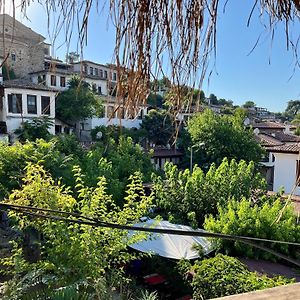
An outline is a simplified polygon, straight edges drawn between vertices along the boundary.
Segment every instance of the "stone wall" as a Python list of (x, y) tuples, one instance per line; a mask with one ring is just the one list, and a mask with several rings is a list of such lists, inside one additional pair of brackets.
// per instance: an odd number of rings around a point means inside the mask
[(46, 46), (44, 42), (45, 38), (31, 30), (31, 29), (7, 15), (0, 15), (0, 24), (5, 24), (0, 26), (0, 55), (5, 58), (7, 57), (6, 63), (14, 72), (17, 77), (27, 77), (28, 73), (38, 71), (44, 69), (44, 58)]

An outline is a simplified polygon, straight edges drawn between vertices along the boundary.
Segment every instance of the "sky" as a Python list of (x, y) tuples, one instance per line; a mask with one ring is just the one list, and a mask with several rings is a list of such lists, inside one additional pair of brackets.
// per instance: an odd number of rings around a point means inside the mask
[[(247, 27), (247, 20), (254, 1), (229, 0), (224, 15), (221, 8), (218, 20), (217, 35), (217, 55), (212, 75), (206, 79), (203, 85), (203, 89), (206, 95), (213, 93), (219, 98), (224, 98), (240, 105), (249, 100), (254, 101), (258, 106), (265, 107), (274, 112), (284, 111), (289, 100), (300, 99), (300, 72), (298, 68), (292, 77), (294, 64), (292, 52), (286, 50), (285, 33), (283, 25), (278, 26), (273, 42), (269, 33), (265, 31), (262, 21), (258, 16), (259, 11), (255, 10), (249, 27)], [(108, 23), (106, 11), (102, 14), (92, 9), (88, 32), (88, 43), (84, 50), (84, 58), (101, 63), (111, 63), (113, 58), (114, 40), (114, 30), (113, 25)], [(27, 18), (23, 18), (17, 11), (17, 18), (26, 25), (44, 36), (51, 42), (53, 35), (48, 30), (46, 13), (43, 7), (35, 1), (27, 11)], [(56, 39), (52, 54), (64, 60), (67, 49), (64, 43), (64, 35), (62, 32)], [(75, 33), (69, 51), (76, 51), (77, 38)], [(300, 33), (300, 27), (297, 23), (293, 31), (294, 36), (298, 37)], [(260, 35), (262, 36), (257, 46), (249, 56), (249, 53)], [(6, 11), (10, 12), (10, 4), (6, 4)]]

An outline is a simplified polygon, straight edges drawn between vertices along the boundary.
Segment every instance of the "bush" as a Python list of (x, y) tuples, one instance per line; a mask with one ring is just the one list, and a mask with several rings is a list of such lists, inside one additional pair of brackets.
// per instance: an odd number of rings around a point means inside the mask
[[(294, 208), (290, 203), (286, 205), (279, 200), (266, 202), (261, 205), (253, 204), (251, 200), (244, 199), (241, 201), (230, 200), (225, 207), (218, 205), (218, 216), (211, 215), (205, 219), (204, 227), (206, 230), (220, 233), (260, 238), (293, 242), (299, 242), (300, 238), (300, 227), (297, 223)], [(277, 260), (272, 254), (237, 241), (233, 242), (219, 239), (217, 242), (218, 249), (224, 251), (228, 254), (258, 259), (259, 258)], [(268, 244), (264, 245), (273, 249), (281, 253), (289, 255), (296, 255), (296, 247), (283, 244)]]
[(243, 263), (241, 263), (238, 259), (220, 254), (219, 253), (216, 257), (196, 262), (192, 268), (195, 275), (194, 276), (191, 283), (193, 290), (193, 299), (198, 300), (215, 298), (219, 297), (258, 290), (287, 284), (295, 281), (280, 276), (278, 277), (270, 278), (264, 275), (262, 276), (255, 272), (250, 272)]
[(206, 214), (217, 214), (217, 205), (226, 205), (228, 199), (234, 198), (238, 200), (244, 197), (253, 197), (253, 199), (257, 199), (259, 195), (263, 194), (266, 189), (266, 182), (256, 170), (253, 162), (247, 163), (241, 160), (238, 164), (235, 160), (228, 161), (226, 157), (218, 168), (213, 164), (206, 174), (201, 168), (195, 166), (191, 175), (190, 170), (180, 171), (175, 165), (168, 163), (165, 166), (165, 178), (157, 177), (154, 178), (154, 190), (156, 194), (157, 202), (158, 206), (162, 208), (167, 215), (171, 215), (177, 221), (186, 223), (189, 221), (196, 221), (197, 225), (201, 226), (204, 220)]
[(25, 142), (26, 140), (31, 141), (35, 141), (36, 139), (40, 139), (49, 140), (52, 136), (49, 131), (50, 127), (53, 126), (53, 120), (52, 120), (47, 117), (44, 117), (40, 118), (33, 118), (31, 122), (27, 121), (23, 123), (22, 127), (19, 129), (15, 130), (15, 133), (18, 134), (18, 138), (21, 142)]
[[(30, 263), (24, 260), (23, 252), (21, 243), (14, 248), (14, 255), (5, 260), (5, 265), (12, 267), (10, 271), (14, 278), (14, 282), (19, 282), (34, 272), (39, 272), (38, 278), (33, 278), (26, 284), (29, 290), (33, 288), (43, 288), (45, 281), (49, 288), (55, 289), (61, 286), (76, 284), (88, 281), (95, 286), (100, 278), (108, 279), (112, 276), (118, 275), (122, 277), (123, 271), (122, 266), (131, 260), (140, 257), (140, 254), (128, 252), (127, 248), (129, 244), (138, 242), (141, 238), (145, 238), (145, 233), (139, 233), (129, 236), (128, 231), (109, 228), (83, 225), (47, 219), (42, 219), (21, 215), (17, 212), (10, 212), (10, 216), (21, 230), (28, 228), (33, 228), (39, 232), (43, 238), (35, 242), (40, 245), (41, 253), (39, 261)], [(76, 176), (76, 198), (70, 193), (69, 189), (54, 181), (48, 173), (39, 165), (29, 164), (26, 169), (26, 174), (24, 178), (22, 188), (13, 192), (9, 198), (9, 203), (36, 207), (40, 207), (70, 212), (76, 212), (85, 217), (115, 224), (135, 224), (140, 218), (146, 214), (151, 207), (152, 197), (144, 194), (140, 173), (133, 174), (129, 179), (129, 183), (126, 189), (126, 194), (123, 208), (118, 207), (107, 192), (105, 177), (100, 177), (96, 187), (90, 188), (85, 186), (80, 168), (75, 168)], [(23, 291), (26, 295), (28, 290)], [(21, 291), (20, 287), (16, 290)]]

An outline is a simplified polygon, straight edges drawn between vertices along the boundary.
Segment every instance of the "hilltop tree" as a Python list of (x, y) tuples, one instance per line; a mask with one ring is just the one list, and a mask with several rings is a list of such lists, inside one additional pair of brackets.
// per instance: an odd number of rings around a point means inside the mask
[(293, 118), (300, 112), (300, 100), (292, 100), (288, 101), (288, 104), (286, 109), (285, 112)]
[(244, 108), (254, 108), (256, 106), (255, 102), (251, 101), (247, 101), (241, 106)]
[(210, 104), (217, 105), (218, 105), (218, 100), (216, 95), (212, 94), (210, 94), (209, 97)]

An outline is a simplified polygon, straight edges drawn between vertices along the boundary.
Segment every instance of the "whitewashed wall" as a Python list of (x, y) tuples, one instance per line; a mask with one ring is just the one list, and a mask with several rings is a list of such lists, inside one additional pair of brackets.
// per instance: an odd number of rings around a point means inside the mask
[(90, 120), (90, 124), (91, 128), (89, 129), (92, 129), (98, 126), (104, 126), (115, 125), (120, 126), (120, 125), (126, 128), (139, 128), (142, 121), (141, 119), (124, 119), (114, 118), (110, 119), (105, 117), (106, 118), (93, 118)]
[[(284, 189), (285, 193), (290, 193), (292, 190), (294, 186), (296, 179), (296, 160), (299, 159), (299, 155), (295, 154), (283, 153), (273, 153), (275, 157), (274, 168), (274, 178), (273, 191), (277, 192), (282, 186)], [(300, 195), (300, 188), (298, 187), (297, 187), (294, 193), (296, 195)]]
[[(12, 133), (21, 126), (22, 121), (29, 121), (34, 118), (43, 116), (41, 108), (41, 96), (45, 96), (50, 97), (50, 115), (45, 115), (54, 120), (55, 118), (55, 92), (39, 90), (24, 89), (18, 88), (5, 88), (4, 92), (3, 107), (3, 121), (5, 121), (7, 125), (7, 129), (8, 133)], [(12, 113), (8, 111), (8, 94), (22, 94), (22, 113)], [(27, 95), (33, 95), (37, 96), (37, 114), (27, 114)], [(49, 129), (50, 133), (55, 134), (55, 127), (54, 125)]]

